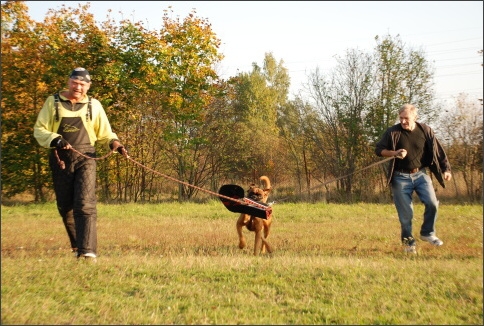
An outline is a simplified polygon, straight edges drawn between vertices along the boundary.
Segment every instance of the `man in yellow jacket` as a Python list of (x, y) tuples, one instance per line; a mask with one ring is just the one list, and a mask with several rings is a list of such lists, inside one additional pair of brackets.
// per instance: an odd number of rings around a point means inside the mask
[(88, 96), (87, 92), (91, 85), (91, 77), (85, 68), (76, 68), (71, 73), (67, 82), (67, 88), (54, 95), (48, 97), (38, 115), (34, 128), (34, 136), (41, 147), (50, 148), (49, 163), (52, 173), (58, 211), (62, 217), (70, 242), (72, 250), (76, 252), (77, 258), (81, 257), (95, 261), (97, 256), (97, 202), (95, 189), (96, 183), (96, 160), (87, 158), (77, 153), (73, 149), (89, 157), (96, 158), (95, 143), (104, 145), (128, 158), (128, 153), (112, 130), (106, 114), (100, 102)]

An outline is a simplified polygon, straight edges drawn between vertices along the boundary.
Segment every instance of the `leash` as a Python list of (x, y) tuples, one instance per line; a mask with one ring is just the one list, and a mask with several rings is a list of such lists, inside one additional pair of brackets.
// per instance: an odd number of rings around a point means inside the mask
[[(167, 175), (159, 172), (147, 166), (140, 163), (133, 159), (128, 155), (126, 158), (130, 161), (139, 166), (155, 174), (175, 182), (191, 187), (218, 197), (232, 201), (242, 205), (253, 206), (268, 211), (272, 209), (270, 206), (266, 206), (247, 198), (238, 199), (226, 196), (188, 183), (174, 178)], [(112, 154), (116, 152), (115, 150), (110, 151), (110, 152), (103, 156), (98, 158), (91, 157), (84, 154), (71, 147), (71, 150), (81, 156), (88, 159), (101, 160), (105, 159)], [(57, 162), (61, 169), (65, 169), (65, 162), (60, 159), (57, 152), (57, 149), (54, 149), (55, 154)]]
[[(139, 166), (155, 174), (163, 177), (172, 181), (191, 187), (218, 197), (232, 201), (242, 205), (254, 206), (264, 210), (265, 211), (272, 209), (271, 207), (276, 201), (271, 202), (268, 206), (262, 205), (255, 201), (251, 200), (247, 198), (238, 199), (227, 196), (208, 190), (202, 188), (177, 179), (169, 176), (165, 174), (159, 172), (147, 166), (140, 163), (133, 159), (128, 155), (126, 158), (130, 161)], [(388, 157), (382, 160), (371, 164), (346, 175), (341, 176), (322, 183), (315, 187), (308, 189), (311, 191), (322, 187), (330, 183), (334, 182), (352, 175), (356, 173), (370, 168), (374, 166), (382, 164), (395, 158), (396, 157)], [(71, 150), (83, 157), (88, 159), (101, 160), (105, 159), (116, 151), (111, 151), (102, 157), (96, 158), (91, 157), (84, 154), (71, 147)], [(65, 164), (59, 157), (56, 148), (54, 151), (58, 163), (61, 169), (65, 169)], [(284, 198), (278, 201), (283, 201), (290, 197)]]
[[(365, 167), (352, 172), (346, 175), (341, 176), (322, 183), (320, 185), (310, 188), (309, 191), (315, 190), (320, 188), (330, 183), (334, 182), (352, 175), (356, 173), (370, 168), (374, 166), (379, 165), (386, 162), (396, 158), (396, 156), (392, 156), (371, 164)], [(283, 201), (290, 197), (285, 197), (287, 198), (280, 199), (279, 201)]]
[(237, 199), (220, 194), (188, 183), (169, 176), (159, 172), (147, 166), (140, 163), (128, 156), (127, 159), (137, 165), (153, 173), (175, 182), (191, 187), (218, 197), (233, 201), (240, 204), (245, 205), (255, 206), (264, 210), (268, 210), (269, 208), (268, 206), (262, 205), (254, 201), (247, 198)]
[[(110, 152), (103, 156), (98, 158), (96, 157), (91, 157), (84, 154), (78, 151), (71, 147), (71, 151), (72, 150), (77, 153), (81, 156), (89, 159), (98, 160), (102, 160), (114, 153), (114, 151), (110, 151)], [(58, 150), (56, 149), (54, 149), (54, 153), (57, 161), (57, 163), (62, 170), (65, 169), (65, 162), (61, 160), (58, 154)]]

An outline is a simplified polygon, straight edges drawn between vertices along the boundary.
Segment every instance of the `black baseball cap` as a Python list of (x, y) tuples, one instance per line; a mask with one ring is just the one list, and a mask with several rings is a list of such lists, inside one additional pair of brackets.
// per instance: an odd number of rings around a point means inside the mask
[(90, 83), (91, 81), (91, 77), (86, 69), (81, 67), (77, 67), (79, 68), (75, 68), (71, 73), (69, 77), (72, 79), (74, 79), (87, 82)]

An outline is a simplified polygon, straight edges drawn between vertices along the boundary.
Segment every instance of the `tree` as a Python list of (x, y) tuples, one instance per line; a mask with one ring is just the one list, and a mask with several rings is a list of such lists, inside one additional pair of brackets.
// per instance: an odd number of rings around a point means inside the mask
[(468, 94), (462, 93), (455, 98), (455, 106), (447, 110), (443, 116), (438, 127), (438, 131), (443, 135), (443, 141), (447, 146), (447, 150), (453, 173), (455, 182), (455, 174), (461, 175), (466, 185), (466, 197), (474, 201), (482, 198), (482, 174), (483, 154), (482, 150), (483, 140), (483, 118), (482, 105), (477, 101), (473, 101), (469, 99)]
[(47, 68), (46, 64), (42, 59), (42, 53), (38, 50), (44, 43), (42, 36), (42, 29), (27, 16), (28, 8), (23, 1), (7, 1), (1, 4), (1, 15), (2, 19), (1, 30), (2, 40), (1, 44), (2, 58), (1, 62), (2, 72), (1, 88), (2, 92), (2, 192), (9, 196), (21, 193), (27, 189), (31, 190), (36, 201), (44, 201), (48, 198), (47, 189), (51, 181), (47, 166), (45, 151), (39, 147), (32, 135), (32, 128), (37, 114), (48, 91), (47, 84), (43, 73)]
[(432, 106), (433, 94), (433, 69), (422, 51), (415, 50), (407, 47), (398, 35), (394, 37), (388, 35), (382, 38), (375, 36), (377, 44), (374, 51), (373, 58), (374, 62), (373, 99), (369, 104), (365, 120), (366, 122), (365, 128), (370, 139), (374, 141), (378, 140), (386, 129), (395, 123), (398, 110), (402, 104), (410, 103), (419, 108), (419, 117), (421, 121), (437, 119), (438, 111)]
[[(318, 161), (320, 168), (314, 173), (315, 177), (350, 175), (357, 169), (358, 163), (366, 152), (366, 141), (364, 134), (363, 118), (371, 96), (373, 68), (370, 56), (355, 50), (349, 50), (344, 58), (338, 58), (338, 67), (328, 76), (322, 75), (318, 69), (310, 76), (310, 92), (314, 105), (314, 114), (306, 120), (307, 125), (311, 126), (310, 133), (315, 151), (311, 157)], [(353, 184), (350, 177), (339, 180), (337, 184), (338, 188), (344, 191), (347, 195), (351, 194)]]
[[(50, 10), (42, 23), (34, 23), (28, 17), (24, 1), (8, 1), (2, 4), (2, 119), (4, 123), (2, 159), (2, 165), (11, 167), (2, 171), (2, 179), (5, 191), (10, 195), (35, 186), (36, 200), (44, 198), (43, 191), (50, 179), (46, 161), (46, 151), (40, 148), (32, 136), (32, 127), (43, 103), (47, 96), (61, 89), (67, 80), (67, 75), (74, 67), (81, 66), (88, 68), (94, 80), (90, 93), (101, 101), (110, 119), (114, 130), (130, 149), (133, 156), (156, 165), (172, 166), (179, 180), (197, 184), (204, 181), (197, 177), (199, 154), (206, 143), (205, 135), (201, 133), (208, 105), (213, 99), (216, 90), (217, 76), (212, 68), (222, 57), (218, 52), (219, 42), (207, 20), (198, 18), (192, 13), (182, 21), (170, 18), (165, 11), (163, 29), (159, 31), (148, 31), (141, 24), (122, 21), (118, 24), (110, 20), (98, 24), (89, 12), (89, 4), (74, 9), (63, 6), (59, 11)], [(99, 178), (104, 199), (110, 199), (113, 193), (116, 198), (124, 200), (143, 198), (145, 191), (154, 187), (154, 177), (120, 159), (99, 162)], [(180, 186), (180, 198), (190, 198), (194, 193), (193, 189)], [(29, 178), (18, 178), (19, 174), (26, 174)]]
[(262, 67), (253, 62), (251, 73), (240, 73), (236, 78), (232, 79), (235, 89), (234, 107), (237, 112), (236, 117), (240, 124), (241, 137), (245, 142), (238, 148), (234, 148), (234, 154), (245, 158), (240, 169), (242, 173), (252, 175), (248, 178), (253, 182), (258, 179), (261, 174), (267, 174), (271, 168), (274, 157), (271, 157), (274, 148), (277, 148), (278, 136), (277, 118), (279, 110), (285, 106), (287, 102), (289, 87), (289, 77), (286, 69), (281, 61), (277, 63), (272, 53), (266, 53)]
[[(178, 179), (202, 187), (207, 180), (201, 177), (205, 168), (199, 165), (199, 160), (207, 148), (207, 141), (203, 126), (206, 120), (208, 106), (218, 91), (217, 86), (218, 77), (212, 67), (223, 58), (218, 52), (220, 41), (212, 30), (209, 22), (205, 19), (198, 18), (193, 13), (188, 15), (182, 22), (178, 19), (171, 19), (166, 12), (163, 18), (164, 24), (163, 30), (160, 34), (167, 46), (164, 50), (167, 65), (165, 69), (169, 77), (159, 90), (163, 97), (162, 117), (165, 122), (163, 128), (160, 150), (164, 151), (172, 165), (176, 168)], [(196, 193), (196, 188), (184, 186), (179, 184), (179, 200), (190, 198)]]
[(298, 96), (286, 105), (280, 108), (278, 115), (278, 120), (279, 136), (281, 140), (281, 146), (285, 151), (283, 168), (284, 168), (287, 179), (289, 171), (291, 178), (296, 180), (298, 195), (306, 188), (307, 196), (309, 199), (311, 195), (311, 174), (317, 165), (309, 159), (312, 151), (311, 146), (311, 141), (309, 137), (310, 131), (307, 127), (311, 119), (311, 113), (312, 109), (309, 104), (305, 103), (302, 98)]

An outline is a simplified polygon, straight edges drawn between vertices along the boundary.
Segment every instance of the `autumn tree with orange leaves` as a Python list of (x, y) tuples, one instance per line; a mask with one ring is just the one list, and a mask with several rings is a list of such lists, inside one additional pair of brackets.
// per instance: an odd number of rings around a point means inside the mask
[[(75, 67), (82, 66), (89, 70), (94, 81), (89, 93), (100, 100), (110, 118), (114, 130), (124, 141), (132, 156), (154, 169), (176, 171), (178, 179), (194, 184), (205, 182), (198, 165), (200, 155), (207, 155), (200, 145), (207, 142), (203, 126), (209, 103), (213, 100), (216, 93), (217, 76), (212, 68), (222, 57), (217, 50), (220, 43), (206, 20), (198, 18), (192, 13), (183, 20), (170, 18), (169, 11), (163, 13), (163, 28), (159, 31), (149, 31), (140, 24), (124, 20), (118, 23), (109, 18), (98, 24), (89, 11), (89, 4), (49, 11), (43, 22), (33, 22), (28, 15), (28, 8), (24, 1), (6, 1), (1, 5), (2, 23), (2, 176), (3, 192), (8, 196), (33, 188), (36, 202), (46, 200), (51, 183), (46, 150), (39, 147), (32, 136), (32, 127), (45, 99), (65, 86), (68, 73)], [(157, 176), (142, 168), (131, 165), (117, 156), (99, 163), (99, 181), (103, 199), (134, 200), (149, 199), (155, 189)], [(179, 199), (190, 198), (195, 193), (192, 189), (180, 186)]]

